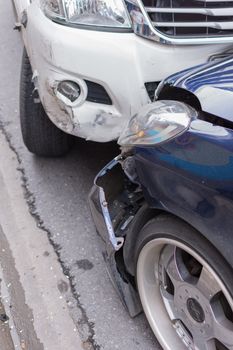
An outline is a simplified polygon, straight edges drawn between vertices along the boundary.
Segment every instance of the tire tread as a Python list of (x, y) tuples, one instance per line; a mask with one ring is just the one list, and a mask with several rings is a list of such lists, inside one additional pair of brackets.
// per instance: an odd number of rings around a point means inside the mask
[(32, 72), (29, 59), (25, 49), (23, 52), (20, 85), (20, 121), (22, 134), (24, 143), (29, 151), (39, 156), (52, 157), (62, 156), (69, 151), (72, 145), (72, 137), (56, 127), (49, 119), (41, 103), (35, 103), (33, 95), (34, 87), (32, 80)]

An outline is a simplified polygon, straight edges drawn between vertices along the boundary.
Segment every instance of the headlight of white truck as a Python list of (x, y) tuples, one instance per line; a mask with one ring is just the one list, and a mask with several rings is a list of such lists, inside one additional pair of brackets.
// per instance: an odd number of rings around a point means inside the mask
[(131, 28), (131, 24), (130, 19), (123, 0), (40, 0), (41, 2), (42, 8), (47, 17), (51, 18), (53, 20), (59, 20), (64, 22), (64, 23), (76, 25), (83, 25), (103, 27), (127, 28)]

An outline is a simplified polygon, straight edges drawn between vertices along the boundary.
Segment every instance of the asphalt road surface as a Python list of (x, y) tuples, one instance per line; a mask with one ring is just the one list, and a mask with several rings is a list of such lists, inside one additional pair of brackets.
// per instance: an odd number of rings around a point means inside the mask
[(0, 132), (0, 252), (0, 285), (1, 291), (0, 314), (0, 350), (7, 350), (19, 349), (24, 350), (84, 350), (77, 328), (76, 323), (70, 312), (70, 299), (72, 295), (67, 277), (62, 270), (55, 251), (50, 243), (47, 235), (43, 234), (28, 210), (28, 206), (25, 200), (25, 192), (22, 186), (21, 172), (17, 170), (19, 166), (17, 156), (14, 151), (10, 149), (4, 135)]
[[(143, 314), (132, 320), (122, 305), (108, 277), (102, 256), (102, 247), (100, 239), (96, 234), (87, 202), (87, 195), (97, 171), (114, 156), (119, 153), (117, 144), (97, 144), (78, 140), (72, 152), (62, 159), (52, 159), (36, 158), (26, 150), (22, 141), (19, 124), (19, 110), (18, 103), (20, 70), (22, 50), (22, 45), (20, 34), (13, 30), (14, 22), (13, 12), (10, 0), (0, 0), (0, 21), (1, 25), (0, 40), (0, 127), (9, 147), (16, 158), (25, 200), (42, 236), (48, 237), (51, 247), (56, 253), (71, 292), (63, 294), (73, 321), (80, 333), (84, 349), (127, 350), (156, 350), (160, 349)], [(67, 292), (67, 283), (59, 285), (60, 292)], [(23, 255), (24, 249), (22, 241), (21, 251)], [(56, 317), (52, 321), (56, 325)]]

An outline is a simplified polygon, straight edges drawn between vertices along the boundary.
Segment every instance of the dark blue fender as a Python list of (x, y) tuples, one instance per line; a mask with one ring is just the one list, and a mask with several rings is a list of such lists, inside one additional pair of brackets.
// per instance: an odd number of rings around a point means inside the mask
[[(169, 86), (187, 91), (195, 95), (200, 104), (203, 111), (225, 119), (232, 122), (233, 120), (233, 57), (212, 62), (189, 69), (175, 74), (164, 80), (157, 92), (158, 99), (162, 93), (163, 94), (164, 89)], [(169, 95), (167, 97), (169, 100)]]
[(151, 208), (160, 209), (173, 214), (187, 222), (203, 234), (219, 251), (233, 267), (233, 131), (222, 127), (214, 127), (210, 124), (202, 121), (193, 130), (192, 128), (182, 136), (174, 140), (159, 147), (137, 147), (135, 151), (136, 167), (143, 189), (146, 200)]

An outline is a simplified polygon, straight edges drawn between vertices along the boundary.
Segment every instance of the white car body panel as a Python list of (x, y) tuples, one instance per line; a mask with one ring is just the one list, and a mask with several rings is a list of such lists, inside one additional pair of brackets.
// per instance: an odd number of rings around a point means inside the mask
[[(39, 93), (40, 99), (49, 117), (57, 127), (70, 134), (90, 140), (101, 142), (107, 142), (118, 138), (125, 123), (130, 118), (138, 111), (141, 106), (151, 102), (145, 87), (146, 82), (160, 81), (169, 75), (175, 72), (206, 61), (209, 56), (226, 49), (227, 45), (176, 46), (170, 45), (165, 45), (141, 38), (133, 33), (119, 33), (88, 30), (65, 26), (53, 22), (44, 15), (39, 5), (39, 0), (34, 0), (31, 4), (26, 0), (15, 0), (17, 10), (21, 11), (26, 10), (28, 19), (26, 28), (22, 26), (23, 36), (34, 74), (34, 81)], [(112, 105), (90, 102), (86, 101), (87, 89), (85, 79), (103, 86), (112, 100)], [(68, 103), (56, 90), (58, 83), (64, 80), (70, 80), (78, 83), (81, 88), (81, 95), (75, 103)]]

